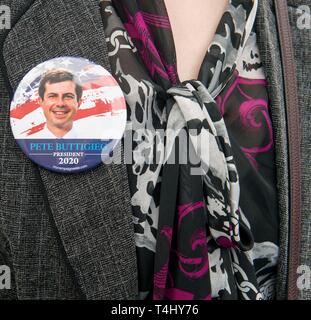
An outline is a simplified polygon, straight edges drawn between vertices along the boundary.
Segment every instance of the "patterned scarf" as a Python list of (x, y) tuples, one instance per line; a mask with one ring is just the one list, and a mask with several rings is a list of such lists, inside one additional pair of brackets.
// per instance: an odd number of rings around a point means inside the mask
[[(202, 64), (198, 79), (180, 83), (177, 73), (175, 51), (170, 32), (170, 25), (162, 0), (149, 1), (121, 0), (103, 0), (101, 4), (104, 26), (112, 71), (125, 95), (128, 107), (128, 130), (132, 132), (133, 164), (128, 167), (139, 269), (139, 280), (142, 299), (152, 292), (152, 299), (202, 299), (209, 300), (215, 297), (226, 299), (261, 299), (250, 252), (253, 246), (253, 239), (248, 223), (239, 206), (239, 179), (225, 123), (215, 100), (233, 76), (238, 58), (242, 52), (253, 26), (257, 8), (257, 1), (231, 0)], [(221, 297), (216, 287), (218, 280), (210, 259), (218, 259), (224, 261), (227, 277), (223, 282), (225, 287)]]

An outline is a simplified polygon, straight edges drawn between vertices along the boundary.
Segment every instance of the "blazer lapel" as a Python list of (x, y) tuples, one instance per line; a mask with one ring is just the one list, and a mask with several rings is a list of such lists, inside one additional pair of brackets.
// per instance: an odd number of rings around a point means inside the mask
[[(126, 169), (125, 165), (110, 164), (101, 166), (90, 172), (71, 175), (58, 174), (39, 168), (40, 174), (54, 221), (70, 263), (81, 287), (88, 299), (126, 299), (135, 298), (137, 291), (137, 276), (136, 257), (130, 198)], [(77, 2), (73, 0), (58, 0), (57, 5), (52, 1), (36, 0), (21, 17), (6, 37), (4, 45), (4, 60), (13, 92), (25, 74), (35, 66), (51, 58), (63, 56), (74, 56), (86, 58), (110, 70), (98, 0), (89, 0)]]
[(289, 183), (288, 178), (289, 174), (288, 161), (288, 150), (287, 127), (285, 100), (283, 88), (283, 73), (280, 54), (278, 36), (277, 26), (275, 18), (273, 0), (261, 0), (259, 3), (257, 19), (256, 31), (258, 39), (258, 43), (261, 54), (261, 58), (264, 65), (268, 82), (268, 89), (271, 115), (274, 129), (276, 172), (278, 196), (279, 219), (279, 237), (280, 241), (279, 246), (278, 282), (277, 287), (277, 299), (286, 299), (286, 289), (288, 266), (288, 246), (289, 224)]

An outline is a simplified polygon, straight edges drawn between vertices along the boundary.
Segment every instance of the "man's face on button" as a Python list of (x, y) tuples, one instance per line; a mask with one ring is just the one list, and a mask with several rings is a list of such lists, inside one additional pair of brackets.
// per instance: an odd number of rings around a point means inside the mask
[(76, 92), (76, 84), (71, 80), (55, 83), (51, 83), (47, 82), (45, 85), (45, 90), (43, 99), (41, 99), (41, 105), (43, 109), (48, 124), (60, 128), (65, 128), (72, 125), (74, 116), (76, 115), (79, 105), (79, 103)]

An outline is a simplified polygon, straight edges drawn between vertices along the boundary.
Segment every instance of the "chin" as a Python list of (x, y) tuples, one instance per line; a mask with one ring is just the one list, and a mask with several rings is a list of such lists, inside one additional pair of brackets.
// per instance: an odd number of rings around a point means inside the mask
[(65, 119), (59, 120), (61, 119), (55, 119), (53, 122), (54, 125), (60, 128), (61, 127), (67, 127), (68, 125), (72, 125), (73, 123), (73, 121), (69, 119)]

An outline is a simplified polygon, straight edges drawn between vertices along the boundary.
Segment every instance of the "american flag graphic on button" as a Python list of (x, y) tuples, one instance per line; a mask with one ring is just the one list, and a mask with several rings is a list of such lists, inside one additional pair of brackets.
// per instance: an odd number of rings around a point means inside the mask
[(49, 60), (38, 65), (27, 73), (20, 83), (14, 95), (10, 110), (11, 125), (13, 134), (17, 142), (27, 156), (36, 163), (45, 168), (56, 172), (67, 173), (79, 172), (91, 169), (100, 164), (104, 159), (110, 155), (113, 149), (123, 137), (126, 124), (126, 102), (122, 91), (117, 82), (105, 68), (84, 58), (74, 57), (60, 57)]

